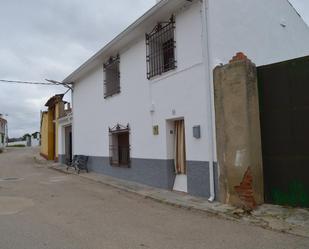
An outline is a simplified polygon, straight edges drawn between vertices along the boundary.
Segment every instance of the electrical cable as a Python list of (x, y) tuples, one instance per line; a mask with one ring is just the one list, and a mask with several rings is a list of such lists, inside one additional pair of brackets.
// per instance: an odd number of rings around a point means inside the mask
[(5, 83), (21, 84), (25, 84), (40, 85), (65, 85), (60, 83), (58, 84), (54, 83), (40, 82), (25, 81), (9, 80), (0, 79), (0, 82)]

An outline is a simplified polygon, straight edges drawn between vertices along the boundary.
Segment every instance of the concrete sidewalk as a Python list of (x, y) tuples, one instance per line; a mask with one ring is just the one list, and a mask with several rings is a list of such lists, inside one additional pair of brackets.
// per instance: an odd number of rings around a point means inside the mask
[(268, 229), (288, 233), (309, 238), (309, 209), (289, 208), (280, 206), (264, 204), (250, 214), (245, 213), (244, 211), (235, 207), (217, 202), (211, 203), (205, 198), (195, 197), (185, 194), (151, 187), (141, 184), (127, 181), (91, 172), (87, 174), (82, 172), (79, 176), (74, 170), (67, 171), (65, 166), (57, 163), (51, 163), (46, 161), (38, 156), (36, 156), (35, 159), (37, 163), (44, 163), (50, 168), (67, 174), (71, 174), (104, 184), (115, 188), (142, 196), (163, 203), (183, 208), (205, 212), (234, 221), (252, 224)]

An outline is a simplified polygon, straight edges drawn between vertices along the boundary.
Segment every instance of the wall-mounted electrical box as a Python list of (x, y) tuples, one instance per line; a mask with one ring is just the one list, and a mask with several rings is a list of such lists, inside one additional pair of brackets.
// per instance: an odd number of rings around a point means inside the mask
[(201, 129), (199, 124), (198, 126), (194, 126), (193, 129), (193, 137), (197, 139), (201, 138)]

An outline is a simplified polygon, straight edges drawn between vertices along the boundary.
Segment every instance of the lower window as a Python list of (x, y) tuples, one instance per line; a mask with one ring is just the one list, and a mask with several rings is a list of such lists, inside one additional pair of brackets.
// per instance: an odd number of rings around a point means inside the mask
[(110, 137), (110, 163), (112, 166), (125, 167), (130, 167), (130, 134), (129, 125), (126, 127), (120, 125), (116, 125), (113, 129), (109, 129)]

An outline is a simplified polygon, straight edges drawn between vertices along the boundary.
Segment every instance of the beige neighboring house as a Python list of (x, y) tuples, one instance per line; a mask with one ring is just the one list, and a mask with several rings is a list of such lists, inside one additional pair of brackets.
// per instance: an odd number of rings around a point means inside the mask
[(60, 127), (59, 120), (65, 117), (71, 112), (70, 104), (63, 100), (64, 94), (57, 94), (49, 99), (45, 105), (47, 108), (47, 110), (41, 113), (41, 118), (40, 141), (40, 152), (41, 156), (48, 160), (52, 160), (57, 161), (59, 160), (59, 147), (58, 149), (59, 143), (58, 141), (59, 137), (58, 132)]
[(8, 131), (7, 120), (5, 119), (4, 118), (2, 114), (0, 114), (0, 150), (5, 148), (7, 145), (8, 135)]

